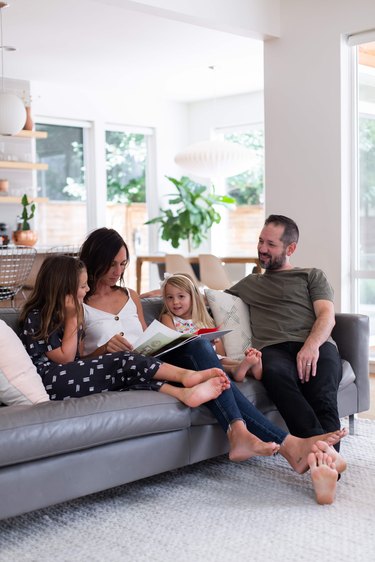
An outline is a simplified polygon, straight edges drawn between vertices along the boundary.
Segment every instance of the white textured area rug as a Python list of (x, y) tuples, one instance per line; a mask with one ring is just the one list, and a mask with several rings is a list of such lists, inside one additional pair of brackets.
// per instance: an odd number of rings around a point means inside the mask
[(365, 562), (375, 560), (375, 421), (357, 419), (356, 434), (343, 439), (341, 451), (350, 464), (338, 485), (336, 501), (332, 506), (319, 506), (315, 502), (309, 475), (298, 476), (281, 457), (252, 459), (242, 464), (233, 464), (223, 457), (133, 483), (101, 493), (29, 514), (0, 522), (0, 561), (60, 562), (81, 561), (100, 562), (196, 562), (266, 561), (299, 562)]

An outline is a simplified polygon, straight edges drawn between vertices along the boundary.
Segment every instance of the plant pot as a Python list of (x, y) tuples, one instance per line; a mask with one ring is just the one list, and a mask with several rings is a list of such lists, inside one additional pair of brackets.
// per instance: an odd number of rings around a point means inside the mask
[(35, 231), (31, 230), (15, 230), (17, 231), (13, 231), (13, 240), (14, 244), (18, 245), (33, 246), (36, 244), (37, 240), (37, 234)]

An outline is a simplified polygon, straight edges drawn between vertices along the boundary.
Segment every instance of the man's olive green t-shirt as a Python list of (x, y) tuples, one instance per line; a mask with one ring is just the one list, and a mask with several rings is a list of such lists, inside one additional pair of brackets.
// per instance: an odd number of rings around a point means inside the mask
[(258, 349), (286, 341), (295, 341), (302, 342), (306, 340), (316, 319), (313, 306), (313, 302), (317, 300), (328, 300), (333, 302), (333, 291), (323, 271), (316, 269), (295, 268), (288, 270), (271, 272), (266, 270), (265, 274), (251, 274), (230, 288), (226, 292), (239, 297), (249, 306), (251, 323), (252, 339), (252, 345)]

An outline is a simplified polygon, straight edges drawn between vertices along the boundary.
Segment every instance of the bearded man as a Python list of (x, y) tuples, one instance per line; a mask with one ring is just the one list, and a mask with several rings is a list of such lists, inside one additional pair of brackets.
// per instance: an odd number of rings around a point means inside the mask
[(332, 289), (323, 271), (313, 268), (299, 268), (291, 266), (290, 259), (297, 247), (300, 232), (294, 220), (282, 215), (269, 215), (259, 236), (258, 255), (264, 274), (251, 274), (226, 291), (239, 297), (249, 306), (251, 319), (252, 345), (262, 351), (263, 373), (262, 383), (283, 417), (291, 433), (300, 437), (305, 437), (337, 430), (340, 426), (337, 404), (337, 393), (342, 374), (342, 363), (336, 345), (331, 336), (335, 321)]

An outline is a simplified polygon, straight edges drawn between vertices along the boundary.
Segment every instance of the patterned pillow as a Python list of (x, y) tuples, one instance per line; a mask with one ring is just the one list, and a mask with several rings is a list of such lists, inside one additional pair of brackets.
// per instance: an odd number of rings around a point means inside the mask
[(48, 401), (49, 397), (45, 389), (40, 376), (23, 346), (20, 340), (12, 329), (2, 320), (0, 320), (0, 402), (7, 405), (20, 404), (33, 404), (41, 402)]
[(205, 294), (216, 325), (222, 329), (231, 329), (232, 331), (223, 337), (223, 341), (226, 353), (230, 358), (241, 360), (245, 349), (251, 345), (251, 341), (250, 320), (248, 307), (240, 298), (218, 290), (206, 289)]

